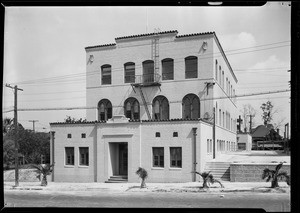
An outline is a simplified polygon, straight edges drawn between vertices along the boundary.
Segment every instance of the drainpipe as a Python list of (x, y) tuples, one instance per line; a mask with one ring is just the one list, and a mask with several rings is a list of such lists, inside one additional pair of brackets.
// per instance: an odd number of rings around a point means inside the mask
[(213, 108), (213, 159), (215, 159), (216, 155), (215, 140), (215, 133), (216, 135), (215, 131), (216, 127), (215, 122), (215, 108)]
[[(51, 153), (52, 151), (51, 156), (51, 164), (52, 166), (55, 162), (55, 158), (54, 158), (55, 156), (54, 151), (55, 153), (54, 140), (55, 131), (50, 131), (50, 134), (51, 146), (52, 144), (51, 149)], [(52, 182), (54, 182), (54, 167), (53, 165), (52, 172)]]
[(193, 132), (193, 176), (192, 181), (195, 182), (196, 180), (196, 166), (197, 162), (196, 153), (196, 140), (197, 132), (197, 128), (192, 128)]

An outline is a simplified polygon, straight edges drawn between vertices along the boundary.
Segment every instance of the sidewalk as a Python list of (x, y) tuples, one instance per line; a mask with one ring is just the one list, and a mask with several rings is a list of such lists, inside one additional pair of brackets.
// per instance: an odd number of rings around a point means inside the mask
[(271, 183), (269, 182), (235, 182), (221, 181), (225, 188), (221, 188), (218, 184), (211, 185), (209, 189), (202, 189), (202, 182), (174, 183), (147, 183), (146, 181), (147, 188), (140, 189), (140, 183), (66, 183), (48, 182), (48, 186), (44, 187), (40, 186), (40, 182), (20, 182), (18, 187), (14, 187), (15, 183), (13, 182), (4, 182), (4, 191), (17, 190), (41, 190), (44, 192), (72, 192), (76, 191), (111, 192), (117, 193), (132, 192), (195, 192), (214, 193), (241, 192), (276, 193), (290, 193), (290, 187), (284, 182), (279, 182), (280, 188), (276, 189), (270, 189)]

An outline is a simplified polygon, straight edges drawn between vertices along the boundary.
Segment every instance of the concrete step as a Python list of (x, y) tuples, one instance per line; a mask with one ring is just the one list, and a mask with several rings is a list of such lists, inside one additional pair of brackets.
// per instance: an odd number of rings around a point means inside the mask
[(129, 176), (121, 175), (113, 175), (115, 176), (110, 176), (110, 179), (126, 179), (127, 181), (128, 177)]
[(110, 179), (107, 181), (104, 182), (107, 183), (125, 183), (128, 181), (126, 180), (114, 180)]

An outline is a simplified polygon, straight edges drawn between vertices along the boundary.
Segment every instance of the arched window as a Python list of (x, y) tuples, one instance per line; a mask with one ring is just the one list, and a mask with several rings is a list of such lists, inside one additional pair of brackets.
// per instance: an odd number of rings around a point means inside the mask
[(162, 80), (173, 80), (174, 78), (174, 60), (170, 58), (167, 58), (162, 60)]
[(101, 67), (101, 84), (104, 85), (111, 84), (111, 65), (107, 64), (102, 66)]
[(189, 94), (185, 96), (182, 101), (183, 111), (183, 118), (190, 118), (195, 119), (200, 117), (200, 100), (198, 96), (194, 94)]
[(111, 118), (112, 118), (112, 106), (111, 102), (107, 99), (101, 99), (103, 100), (99, 101), (98, 106), (98, 120), (105, 121)]
[(167, 98), (163, 96), (158, 96), (153, 99), (152, 108), (153, 106), (153, 118), (156, 119), (160, 120), (169, 119), (169, 103)]
[(197, 78), (198, 76), (198, 61), (196, 56), (190, 56), (185, 58), (185, 77), (186, 79), (191, 78)]
[(135, 83), (135, 63), (131, 62), (127, 62), (129, 63), (125, 63), (124, 66), (124, 82), (127, 83)]
[(127, 99), (126, 100), (124, 103), (124, 113), (126, 117), (132, 120), (136, 120), (140, 119), (140, 108), (138, 100), (135, 98), (132, 97)]
[(154, 61), (152, 60), (147, 60), (143, 62), (142, 61), (143, 71), (143, 83), (155, 82), (154, 81)]

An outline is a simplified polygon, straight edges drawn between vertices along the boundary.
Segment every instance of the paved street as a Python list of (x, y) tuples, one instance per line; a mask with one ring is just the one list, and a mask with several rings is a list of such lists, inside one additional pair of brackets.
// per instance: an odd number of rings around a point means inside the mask
[(162, 208), (263, 208), (267, 211), (290, 211), (290, 198), (289, 194), (284, 194), (247, 193), (195, 193), (190, 192), (186, 193), (152, 192), (124, 192), (120, 193), (103, 190), (101, 191), (75, 191), (66, 193), (62, 192), (58, 193), (41, 191), (5, 191), (5, 202), (8, 207), (111, 207), (118, 208), (125, 207)]

